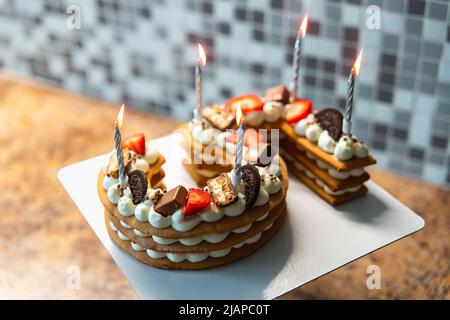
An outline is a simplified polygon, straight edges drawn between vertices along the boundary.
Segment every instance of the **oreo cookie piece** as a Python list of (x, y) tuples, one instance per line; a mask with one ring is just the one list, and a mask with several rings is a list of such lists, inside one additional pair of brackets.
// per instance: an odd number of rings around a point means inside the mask
[(138, 170), (134, 170), (128, 174), (129, 187), (133, 196), (133, 203), (136, 204), (140, 203), (140, 202), (144, 201), (147, 193), (148, 186), (148, 182), (146, 174), (142, 171)]
[(242, 167), (242, 173), (241, 177), (244, 185), (245, 190), (246, 208), (252, 208), (256, 202), (259, 193), (260, 187), (260, 177), (258, 169), (253, 165), (247, 164)]
[(342, 134), (342, 129), (343, 115), (339, 110), (331, 108), (327, 108), (316, 113), (315, 117), (321, 128), (328, 131), (330, 137), (332, 137), (335, 141), (339, 140)]

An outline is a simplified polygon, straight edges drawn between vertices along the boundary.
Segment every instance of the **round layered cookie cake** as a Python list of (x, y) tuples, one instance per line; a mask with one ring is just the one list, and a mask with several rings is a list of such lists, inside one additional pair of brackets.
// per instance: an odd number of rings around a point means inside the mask
[(286, 207), (285, 198), (288, 187), (287, 167), (279, 156), (275, 156), (269, 165), (261, 166), (250, 164), (243, 165), (240, 184), (233, 186), (231, 177), (232, 172), (224, 173), (207, 181), (205, 188), (186, 188), (180, 185), (168, 190), (156, 187), (150, 183), (149, 175), (135, 168), (128, 171), (128, 183), (125, 187), (118, 184), (111, 186), (106, 182), (109, 178), (103, 169), (98, 174), (98, 194), (105, 208), (104, 213), (106, 227), (111, 238), (121, 248), (140, 261), (154, 267), (169, 269), (203, 269), (223, 265), (247, 256), (262, 246), (280, 227), (286, 215)]

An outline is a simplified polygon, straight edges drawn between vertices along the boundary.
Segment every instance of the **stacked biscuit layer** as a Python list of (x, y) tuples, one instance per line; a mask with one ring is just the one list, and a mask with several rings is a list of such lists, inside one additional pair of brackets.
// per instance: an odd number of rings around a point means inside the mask
[[(171, 225), (161, 228), (157, 228), (148, 221), (138, 220), (135, 215), (125, 216), (118, 211), (116, 206), (110, 202), (102, 186), (103, 173), (101, 171), (98, 178), (98, 190), (100, 198), (105, 208), (105, 222), (109, 233), (114, 242), (137, 259), (151, 266), (168, 269), (202, 269), (218, 266), (234, 261), (250, 254), (259, 248), (278, 230), (286, 214), (285, 196), (288, 187), (287, 172), (285, 164), (280, 162), (280, 175), (281, 187), (278, 192), (269, 195), (268, 201), (263, 205), (253, 207), (236, 216), (232, 211), (213, 222), (208, 222), (204, 219), (194, 227), (184, 232), (176, 229)], [(173, 216), (173, 220), (178, 219)]]
[(183, 124), (178, 130), (181, 134), (183, 138), (182, 146), (185, 150), (188, 156), (187, 158), (183, 160), (183, 165), (187, 171), (199, 186), (205, 186), (207, 181), (211, 178), (218, 176), (219, 174), (231, 171), (233, 167), (233, 156), (231, 152), (233, 150), (227, 150), (225, 144), (221, 146), (217, 144), (203, 144), (200, 142), (195, 140), (189, 128), (188, 124)]
[[(192, 132), (188, 124), (183, 124), (177, 131), (183, 136), (182, 145), (188, 156), (183, 160), (183, 164), (186, 170), (199, 186), (205, 186), (207, 181), (212, 178), (217, 176), (222, 173), (230, 172), (233, 168), (235, 148), (235, 144), (226, 141), (227, 132), (222, 132), (215, 136), (212, 143), (207, 143), (203, 144), (194, 138)], [(278, 129), (282, 122), (278, 121), (273, 123), (264, 122), (259, 128), (248, 127), (252, 129), (263, 129), (267, 130), (266, 139), (270, 144), (272, 135), (271, 130)], [(246, 146), (244, 152), (247, 153), (248, 149)], [(278, 139), (278, 133), (276, 133), (275, 138)], [(252, 147), (256, 148), (256, 144)]]
[(336, 160), (333, 156), (321, 150), (316, 144), (309, 141), (304, 137), (298, 136), (290, 125), (286, 123), (282, 126), (283, 139), (280, 144), (282, 148), (280, 152), (288, 165), (290, 171), (310, 188), (331, 205), (337, 205), (349, 201), (366, 193), (368, 188), (363, 183), (371, 178), (365, 170), (366, 167), (377, 162), (371, 155), (365, 158), (353, 158), (347, 161)]

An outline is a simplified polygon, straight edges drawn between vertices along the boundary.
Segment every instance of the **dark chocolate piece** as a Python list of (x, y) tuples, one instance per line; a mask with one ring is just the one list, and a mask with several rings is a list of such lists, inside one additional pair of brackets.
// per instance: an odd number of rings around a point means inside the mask
[(216, 105), (212, 105), (205, 108), (202, 113), (205, 118), (211, 125), (220, 130), (223, 131), (232, 127), (235, 125), (235, 115), (220, 107)]
[(237, 200), (237, 195), (234, 190), (230, 177), (225, 173), (221, 173), (218, 177), (208, 180), (207, 183), (208, 189), (214, 202), (217, 206), (222, 207), (226, 206), (232, 203)]
[(127, 174), (128, 176), (128, 180), (130, 189), (133, 196), (133, 203), (136, 204), (140, 203), (140, 202), (144, 201), (147, 193), (148, 186), (148, 182), (146, 174), (142, 171), (138, 170), (135, 170)]
[(242, 167), (242, 175), (241, 177), (245, 188), (246, 208), (251, 208), (255, 205), (260, 189), (260, 177), (258, 169), (254, 165), (247, 164)]
[(266, 100), (269, 101), (275, 101), (280, 102), (284, 104), (288, 104), (290, 99), (290, 93), (288, 89), (283, 85), (278, 85), (280, 86), (277, 86), (266, 89), (265, 96)]
[(168, 216), (172, 214), (181, 207), (183, 206), (187, 195), (187, 191), (185, 187), (181, 186), (177, 186), (163, 194), (163, 195), (159, 200), (155, 206), (154, 204), (154, 210), (163, 216)]
[(335, 141), (339, 140), (342, 134), (342, 129), (343, 115), (339, 110), (331, 108), (327, 108), (316, 113), (315, 117), (318, 123), (322, 129), (327, 130), (329, 134)]

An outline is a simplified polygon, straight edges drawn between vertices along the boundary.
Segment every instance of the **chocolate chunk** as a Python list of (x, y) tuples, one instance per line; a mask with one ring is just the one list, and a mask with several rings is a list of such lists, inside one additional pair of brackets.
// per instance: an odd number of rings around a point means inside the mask
[(159, 200), (155, 206), (154, 204), (154, 210), (163, 216), (168, 216), (172, 214), (181, 207), (183, 206), (187, 195), (187, 191), (185, 187), (181, 186), (178, 186), (163, 194), (163, 195)]
[(247, 159), (249, 163), (262, 167), (269, 165), (278, 152), (279, 151), (270, 144), (259, 144), (257, 148), (254, 152), (249, 151), (249, 154)]
[(221, 207), (226, 206), (232, 203), (237, 200), (237, 195), (234, 190), (232, 184), (230, 177), (226, 173), (222, 173), (222, 174), (215, 178), (211, 179), (207, 181), (207, 185), (213, 201), (217, 206)]
[(335, 141), (339, 140), (342, 134), (342, 129), (343, 115), (339, 110), (331, 108), (327, 108), (316, 113), (315, 116), (319, 125), (320, 125), (322, 129), (327, 130), (329, 134)]
[(284, 104), (288, 104), (290, 99), (290, 93), (288, 89), (283, 85), (279, 85), (279, 86), (272, 87), (267, 89), (265, 93), (265, 99), (268, 101), (275, 101), (280, 102)]
[(245, 188), (246, 208), (251, 208), (255, 205), (260, 189), (260, 177), (258, 169), (254, 165), (247, 164), (242, 167), (242, 180)]
[[(117, 158), (116, 153), (115, 153), (111, 155), (109, 164), (107, 168), (107, 174), (117, 179), (119, 175), (118, 170), (118, 162)], [(122, 150), (124, 164), (125, 172), (125, 173), (129, 171), (131, 167), (132, 162), (134, 159), (134, 157), (130, 151), (126, 149)]]
[(147, 193), (148, 186), (148, 182), (146, 174), (142, 171), (138, 170), (133, 170), (132, 172), (128, 173), (128, 180), (130, 189), (133, 196), (133, 203), (136, 204), (140, 203), (140, 202), (144, 201)]
[(205, 108), (202, 113), (205, 118), (210, 123), (216, 128), (222, 131), (231, 128), (235, 123), (235, 116), (233, 113), (229, 112), (223, 108), (222, 108), (217, 105), (212, 105)]

